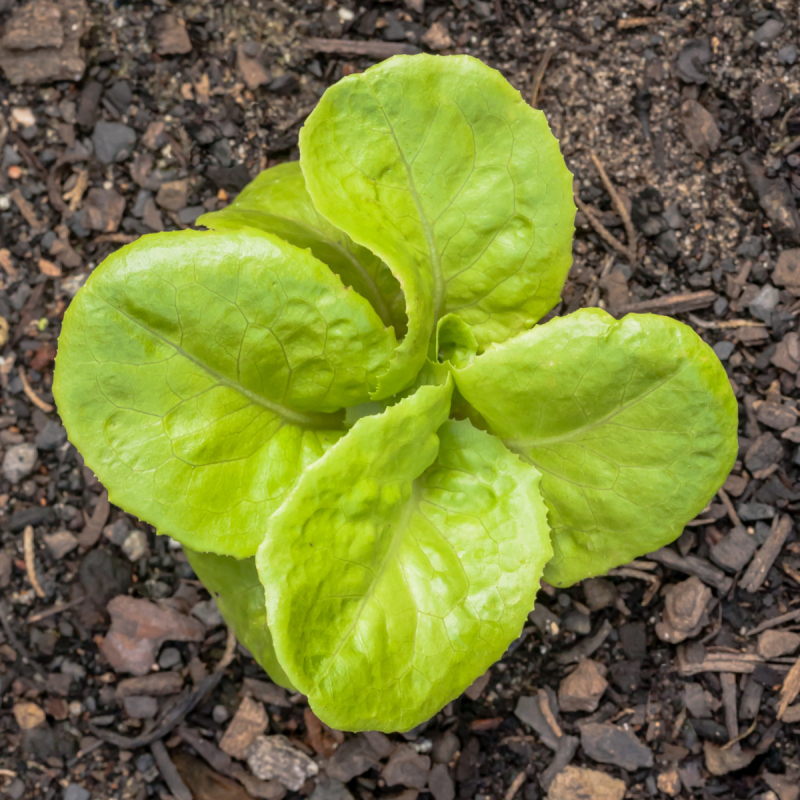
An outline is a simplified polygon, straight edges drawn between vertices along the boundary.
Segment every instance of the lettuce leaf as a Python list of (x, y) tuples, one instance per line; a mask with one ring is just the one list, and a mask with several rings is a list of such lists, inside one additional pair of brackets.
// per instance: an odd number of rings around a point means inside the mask
[(673, 541), (722, 485), (737, 455), (737, 404), (727, 376), (715, 354), (689, 327), (673, 319), (651, 315), (629, 315), (618, 321), (600, 309), (587, 309), (550, 322), (490, 350), (453, 374), (460, 392), (508, 447), (542, 472), (541, 490), (548, 508), (555, 556), (545, 569), (545, 580), (560, 587), (606, 571)]
[(407, 730), (424, 721), (459, 694), (500, 657), (522, 627), (533, 604), (543, 566), (551, 555), (545, 509), (537, 489), (540, 473), (509, 452), (500, 441), (464, 422), (446, 421), (452, 384), (449, 378), (445, 384), (424, 386), (378, 416), (363, 417), (328, 453), (307, 470), (287, 501), (271, 518), (255, 561), (266, 593), (267, 611), (277, 656), (292, 683), (308, 696), (312, 710), (331, 727), (350, 730)]
[(109, 492), (110, 500), (194, 549), (242, 558), (255, 554), (269, 515), (278, 507), (303, 470), (344, 434), (342, 407), (367, 401), (378, 371), (388, 362), (396, 343), (365, 299), (343, 287), (338, 277), (307, 252), (252, 228), (222, 233), (185, 231), (143, 237), (109, 257), (92, 275), (67, 311), (59, 346), (53, 393), (70, 437)]

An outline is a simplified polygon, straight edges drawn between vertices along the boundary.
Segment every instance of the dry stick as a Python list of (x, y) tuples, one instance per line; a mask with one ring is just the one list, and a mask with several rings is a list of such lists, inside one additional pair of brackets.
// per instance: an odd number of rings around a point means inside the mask
[(46, 595), (39, 582), (36, 573), (34, 550), (34, 531), (32, 526), (29, 525), (24, 528), (23, 535), (24, 555), (26, 570), (29, 580), (36, 593), (40, 598), (44, 598)]
[(629, 213), (619, 194), (609, 178), (602, 164), (596, 154), (590, 150), (590, 157), (594, 164), (609, 195), (618, 214), (623, 221), (626, 233), (627, 241), (627, 254), (631, 267), (635, 269), (637, 261), (637, 241), (636, 232)]
[(29, 384), (24, 371), (20, 366), (18, 373), (24, 392), (34, 405), (45, 413), (50, 413), (55, 410), (54, 406), (44, 401), (37, 396)]
[(731, 521), (735, 527), (743, 527), (741, 521), (727, 493), (721, 487), (718, 491), (718, 495), (726, 509), (726, 511)]
[(599, 275), (595, 277), (595, 283), (592, 289), (588, 303), (586, 305), (590, 307), (596, 307), (599, 301), (599, 295), (600, 291), (599, 282), (609, 274), (614, 263), (614, 258), (613, 254), (608, 254), (602, 267)]
[(80, 599), (81, 600), (74, 600), (61, 605), (57, 605), (43, 611), (31, 615), (27, 618), (26, 623), (31, 624), (51, 616), (56, 615), (81, 603), (84, 600)]
[(151, 743), (150, 748), (158, 769), (162, 776), (175, 800), (193, 800), (193, 795), (181, 777), (177, 769), (172, 761), (166, 748), (161, 740), (157, 740)]
[(551, 46), (546, 49), (537, 67), (534, 79), (534, 83), (531, 98), (531, 106), (536, 109), (538, 106), (539, 95), (545, 73), (550, 61), (557, 51), (556, 46)]
[(781, 550), (792, 529), (792, 519), (787, 515), (782, 515), (773, 519), (773, 525), (766, 541), (757, 552), (739, 583), (740, 588), (750, 593), (756, 592), (764, 582), (769, 571)]
[(800, 657), (796, 662), (787, 675), (781, 688), (780, 699), (776, 715), (778, 720), (782, 719), (784, 714), (789, 706), (794, 700), (800, 692)]
[(626, 256), (628, 255), (628, 248), (602, 224), (591, 207), (582, 201), (576, 193), (574, 199), (578, 208), (586, 217), (592, 227), (604, 241), (615, 250)]
[(550, 726), (557, 738), (561, 738), (563, 733), (551, 709), (547, 692), (543, 689), (539, 689), (537, 695), (541, 712), (548, 724)]
[(514, 779), (510, 785), (504, 796), (504, 800), (513, 800), (513, 798), (524, 782), (526, 778), (526, 773), (522, 770)]
[(744, 636), (750, 637), (759, 633), (765, 630), (777, 627), (784, 623), (800, 619), (800, 608), (795, 610), (765, 621), (747, 632)]

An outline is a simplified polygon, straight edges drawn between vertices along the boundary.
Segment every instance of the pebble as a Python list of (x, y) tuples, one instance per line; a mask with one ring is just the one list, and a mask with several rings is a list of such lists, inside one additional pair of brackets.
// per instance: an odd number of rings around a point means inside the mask
[(752, 473), (765, 469), (780, 460), (783, 456), (783, 448), (779, 440), (772, 433), (768, 432), (758, 437), (748, 449), (744, 459), (746, 468)]
[(11, 484), (16, 484), (31, 474), (34, 470), (37, 458), (37, 449), (35, 445), (27, 443), (12, 446), (6, 453), (3, 459), (2, 466), (2, 470), (5, 477)]
[(623, 781), (596, 770), (572, 766), (567, 766), (564, 770), (557, 774), (549, 788), (547, 796), (548, 800), (623, 800), (626, 792), (626, 786)]
[(41, 450), (48, 451), (53, 451), (67, 440), (67, 434), (66, 430), (62, 424), (56, 420), (48, 420), (44, 427), (36, 436), (34, 440), (36, 447)]
[(711, 590), (696, 577), (693, 576), (683, 582), (665, 587), (663, 591), (665, 598), (664, 610), (661, 621), (656, 624), (656, 635), (663, 641), (676, 644), (699, 633), (699, 629), (702, 625), (705, 609), (712, 595)]
[(790, 631), (768, 630), (761, 633), (758, 640), (758, 653), (765, 658), (769, 659), (792, 654), (800, 647), (800, 635)]
[(226, 707), (220, 704), (214, 706), (212, 713), (212, 718), (217, 724), (221, 724), (227, 721), (229, 717), (228, 711)]
[(222, 625), (224, 621), (215, 601), (213, 598), (208, 600), (197, 602), (191, 609), (190, 613), (204, 624), (209, 629)]
[(591, 611), (598, 611), (604, 608), (612, 606), (615, 602), (617, 598), (617, 590), (613, 583), (604, 578), (593, 578), (583, 581), (581, 585), (587, 605)]
[(155, 200), (158, 205), (168, 210), (177, 212), (185, 208), (187, 202), (188, 192), (188, 184), (186, 180), (181, 180), (169, 181), (162, 184), (157, 193)]
[(161, 669), (168, 670), (173, 668), (182, 664), (181, 652), (177, 648), (171, 647), (166, 647), (161, 653), (158, 659), (158, 664)]
[(444, 764), (438, 764), (433, 767), (430, 773), (428, 780), (428, 788), (435, 800), (454, 800), (455, 796), (455, 786), (448, 767)]
[(759, 422), (772, 429), (783, 431), (793, 427), (797, 424), (798, 416), (797, 412), (790, 406), (774, 402), (764, 402), (758, 407), (756, 415)]
[(745, 566), (751, 559), (757, 547), (757, 543), (754, 536), (750, 535), (743, 527), (735, 527), (716, 544), (711, 547), (709, 553), (711, 560), (719, 566), (731, 572), (737, 572)]
[[(316, 782), (314, 790), (310, 796), (310, 800), (353, 800), (353, 796), (342, 782), (322, 774)], [(429, 789), (434, 796), (434, 800), (453, 800), (453, 797), (438, 797), (432, 784)]]
[(753, 32), (753, 40), (758, 44), (765, 47), (773, 41), (781, 32), (783, 28), (783, 23), (776, 19), (769, 19)]
[(68, 784), (63, 793), (63, 800), (90, 800), (91, 794), (88, 790), (76, 784)]
[(44, 711), (33, 702), (21, 702), (13, 706), (13, 714), (20, 728), (24, 731), (30, 730), (43, 724), (46, 719)]
[(126, 538), (121, 546), (122, 550), (129, 560), (133, 562), (137, 561), (147, 555), (149, 551), (149, 543), (147, 535), (143, 530), (134, 529)]
[(582, 749), (588, 756), (598, 762), (612, 764), (627, 770), (631, 771), (644, 767), (652, 767), (654, 762), (651, 750), (640, 742), (633, 732), (607, 723), (588, 723), (580, 727)]
[(247, 757), (247, 762), (253, 774), (261, 780), (276, 780), (292, 791), (298, 791), (308, 778), (318, 774), (320, 768), (309, 756), (293, 747), (290, 741), (283, 735), (268, 736), (260, 735), (252, 742)]
[(256, 701), (249, 697), (244, 697), (219, 743), (220, 749), (229, 756), (242, 760), (246, 759), (249, 749), (255, 738), (265, 732), (269, 722), (267, 713), (262, 703)]
[(709, 40), (705, 38), (687, 42), (678, 53), (675, 63), (677, 74), (684, 82), (702, 85), (708, 82), (708, 76), (705, 67), (711, 60), (711, 52)]
[(767, 520), (772, 519), (775, 515), (775, 508), (767, 504), (756, 502), (742, 503), (737, 509), (738, 514), (742, 521), (749, 522), (761, 520)]
[(127, 159), (131, 154), (137, 140), (137, 135), (132, 127), (119, 123), (100, 121), (95, 126), (92, 136), (92, 140), (95, 150), (95, 154), (100, 162), (107, 165)]
[(156, 52), (160, 55), (181, 55), (189, 53), (192, 49), (192, 44), (183, 20), (172, 14), (164, 14), (155, 20), (153, 26), (156, 33)]
[(778, 54), (778, 60), (782, 63), (788, 66), (791, 66), (795, 64), (797, 60), (797, 48), (792, 44), (788, 44), (779, 49)]
[(766, 83), (761, 83), (753, 90), (751, 98), (751, 103), (753, 115), (756, 119), (768, 119), (777, 114), (780, 109), (782, 102), (782, 94), (779, 88), (773, 85)]
[(582, 659), (575, 670), (563, 679), (559, 685), (558, 700), (561, 710), (567, 712), (585, 711), (590, 713), (596, 710), (603, 695), (608, 687), (606, 679), (607, 669), (604, 665), (589, 659)]
[(48, 549), (52, 557), (57, 560), (62, 558), (73, 550), (78, 547), (78, 540), (76, 536), (68, 531), (64, 530), (49, 534), (45, 534), (43, 538)]
[(158, 709), (158, 703), (156, 698), (147, 696), (134, 696), (125, 697), (123, 700), (125, 711), (128, 716), (135, 719), (150, 719), (156, 716)]
[(418, 754), (409, 744), (400, 744), (395, 749), (388, 762), (381, 771), (381, 777), (385, 782), (387, 786), (395, 786), (399, 785), (420, 790), (427, 784), (431, 763), (429, 756)]
[(717, 356), (722, 361), (727, 361), (735, 349), (735, 343), (725, 340), (723, 340), (716, 343), (712, 348)]
[(773, 312), (780, 300), (780, 290), (769, 284), (765, 284), (748, 306), (751, 315), (764, 322), (769, 322)]

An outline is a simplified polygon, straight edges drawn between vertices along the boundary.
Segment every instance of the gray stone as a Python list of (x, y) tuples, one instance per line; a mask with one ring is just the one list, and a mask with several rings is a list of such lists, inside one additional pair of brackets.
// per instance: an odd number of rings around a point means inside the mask
[(76, 784), (68, 784), (63, 794), (63, 800), (90, 800), (91, 795), (88, 790)]
[(601, 763), (609, 763), (630, 771), (645, 767), (652, 767), (654, 762), (653, 755), (650, 749), (641, 743), (633, 732), (610, 724), (590, 723), (581, 726), (581, 742), (584, 752), (591, 758)]
[(121, 548), (130, 561), (134, 562), (147, 555), (149, 551), (149, 543), (147, 535), (144, 531), (136, 529), (131, 532), (126, 538), (121, 546)]
[(752, 315), (758, 319), (765, 322), (769, 322), (772, 314), (780, 299), (780, 290), (769, 284), (765, 284), (754, 299), (749, 305), (749, 310)]
[(725, 340), (723, 340), (716, 343), (712, 348), (717, 356), (722, 361), (726, 361), (734, 351), (735, 347), (735, 343)]
[(757, 547), (757, 543), (754, 536), (750, 535), (743, 527), (737, 527), (710, 548), (710, 558), (718, 565), (731, 572), (736, 572), (743, 568), (751, 559)]
[(58, 531), (52, 534), (45, 534), (44, 539), (46, 545), (52, 557), (57, 560), (62, 558), (78, 546), (78, 540), (76, 536), (68, 531)]
[(752, 473), (768, 468), (774, 463), (779, 462), (783, 456), (783, 449), (780, 441), (771, 433), (767, 432), (758, 437), (748, 449), (745, 455), (745, 467)]
[(617, 590), (613, 583), (603, 578), (592, 578), (583, 581), (582, 586), (587, 607), (592, 611), (597, 611), (613, 605), (617, 597)]
[(191, 609), (191, 614), (198, 619), (209, 629), (216, 627), (224, 623), (216, 603), (214, 599), (205, 601), (201, 601), (195, 604)]
[(123, 702), (126, 714), (130, 717), (136, 719), (150, 719), (156, 716), (158, 709), (158, 703), (156, 698), (147, 696), (130, 696), (124, 698)]
[(5, 477), (10, 483), (15, 484), (19, 482), (31, 474), (35, 468), (37, 457), (37, 449), (34, 444), (25, 443), (11, 447), (5, 454), (2, 465), (2, 470)]
[(447, 765), (443, 764), (437, 764), (432, 768), (428, 781), (428, 787), (435, 800), (454, 800), (455, 794), (455, 786)]
[(431, 762), (429, 756), (419, 754), (409, 744), (399, 744), (395, 750), (388, 762), (381, 772), (381, 776), (387, 786), (393, 786), (400, 785), (421, 790), (427, 783)]
[(48, 420), (44, 427), (36, 436), (34, 441), (38, 449), (46, 451), (53, 451), (67, 440), (67, 433), (63, 425), (56, 420)]
[(227, 709), (224, 705), (219, 704), (215, 705), (212, 711), (212, 717), (214, 721), (218, 724), (222, 724), (227, 721), (229, 717), (229, 713)]
[(309, 777), (317, 775), (319, 770), (318, 766), (309, 756), (293, 747), (291, 743), (285, 736), (279, 735), (268, 736), (258, 735), (250, 746), (247, 758), (247, 762), (253, 774), (261, 780), (276, 780), (292, 791), (298, 791)]
[(588, 635), (591, 631), (591, 620), (589, 616), (577, 611), (570, 611), (563, 618), (563, 625), (565, 629), (581, 635)]
[(742, 503), (738, 508), (737, 511), (742, 521), (748, 522), (767, 519), (772, 519), (775, 515), (775, 507), (759, 502)]
[(176, 648), (172, 647), (166, 647), (162, 652), (158, 660), (159, 667), (162, 669), (171, 669), (181, 664), (182, 662), (180, 651)]
[(684, 700), (685, 706), (689, 714), (695, 719), (704, 718), (710, 718), (712, 714), (708, 699), (707, 693), (699, 683), (689, 682), (684, 687)]
[(107, 165), (119, 161), (123, 161), (131, 154), (137, 140), (136, 132), (129, 126), (119, 123), (101, 121), (96, 124), (92, 137), (96, 156), (100, 162)]
[[(353, 800), (353, 796), (342, 782), (324, 775), (321, 775), (317, 781), (314, 790), (310, 796), (310, 800)], [(439, 798), (434, 799), (439, 800)]]
[(113, 523), (105, 526), (103, 529), (103, 535), (114, 544), (118, 546), (122, 546), (129, 534), (131, 528), (131, 524), (127, 517), (122, 516)]
[(788, 44), (779, 49), (778, 54), (778, 60), (782, 63), (788, 66), (791, 66), (795, 64), (797, 60), (797, 48), (792, 44)]
[(753, 40), (758, 44), (765, 47), (773, 41), (781, 32), (783, 28), (783, 23), (776, 19), (769, 19), (753, 32)]

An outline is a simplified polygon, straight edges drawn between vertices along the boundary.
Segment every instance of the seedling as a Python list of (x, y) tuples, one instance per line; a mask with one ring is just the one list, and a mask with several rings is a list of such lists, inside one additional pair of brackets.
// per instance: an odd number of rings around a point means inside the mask
[(737, 406), (724, 370), (710, 348), (688, 327), (670, 318), (632, 314), (618, 321), (595, 307), (535, 326), (557, 302), (570, 265), (574, 214), (572, 179), (542, 113), (529, 107), (499, 73), (468, 57), (399, 56), (330, 87), (300, 132), (300, 162), (268, 169), (227, 208), (198, 220), (211, 230), (147, 235), (110, 256), (96, 269), (65, 314), (53, 390), (69, 435), (116, 504), (178, 540), (235, 632), (277, 683), (304, 692), (318, 717), (337, 729), (408, 730), (437, 712), (501, 657), (531, 612), (541, 576), (560, 587), (606, 571), (674, 540), (721, 486), (737, 455)]

